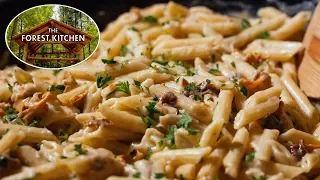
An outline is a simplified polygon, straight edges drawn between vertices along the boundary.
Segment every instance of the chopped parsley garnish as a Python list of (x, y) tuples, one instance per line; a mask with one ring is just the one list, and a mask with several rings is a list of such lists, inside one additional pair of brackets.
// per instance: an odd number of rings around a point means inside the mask
[(219, 180), (219, 177), (218, 176), (214, 176), (213, 180)]
[(178, 77), (175, 82), (178, 83), (180, 78), (181, 77)]
[(153, 101), (159, 101), (159, 98), (155, 95), (153, 95)]
[(112, 80), (112, 76), (107, 74), (106, 73), (105, 77), (103, 77), (98, 74), (97, 73), (96, 79), (97, 87), (100, 88), (104, 86), (105, 84), (111, 80)]
[(66, 156), (62, 156), (59, 158), (63, 159), (67, 159), (67, 157)]
[(231, 64), (235, 69), (236, 67), (236, 65), (234, 61), (232, 61)]
[(161, 147), (163, 146), (163, 141), (161, 139), (158, 143), (158, 146)]
[(217, 75), (215, 76), (221, 75), (220, 71), (218, 70), (220, 69), (210, 69), (209, 72), (210, 74)]
[(242, 86), (240, 90), (243, 95), (246, 96), (247, 96), (247, 90), (245, 86)]
[(78, 152), (80, 155), (83, 155), (87, 154), (88, 151), (83, 149), (82, 146), (82, 144), (75, 144), (74, 146), (74, 150)]
[(152, 150), (150, 146), (147, 148), (147, 154), (145, 158), (145, 159), (149, 160), (151, 158), (152, 154)]
[(245, 162), (248, 162), (253, 160), (255, 156), (255, 153), (257, 152), (254, 151), (245, 156)]
[(189, 116), (185, 111), (182, 115), (181, 119), (179, 120), (177, 124), (179, 127), (188, 128), (192, 121), (192, 117), (190, 116)]
[(39, 127), (39, 121), (35, 120), (33, 121), (27, 126), (32, 127)]
[(11, 121), (18, 118), (18, 113), (14, 108), (10, 107), (9, 106), (5, 112), (5, 116), (3, 116), (3, 120), (6, 124), (7, 123)]
[(187, 71), (187, 76), (191, 76), (195, 75), (195, 72), (190, 69), (192, 68), (188, 68)]
[(12, 93), (13, 89), (13, 84), (12, 86), (9, 82), (8, 84), (8, 88)]
[(41, 142), (39, 143), (38, 143), (35, 145), (37, 150), (39, 150), (41, 148), (42, 142)]
[(192, 83), (189, 84), (184, 87), (184, 91), (199, 91), (200, 90), (200, 86), (199, 86), (192, 82)]
[(203, 99), (198, 95), (194, 95), (193, 99), (196, 101), (201, 101)]
[(124, 92), (125, 93), (130, 94), (129, 83), (128, 81), (123, 81), (125, 82), (119, 82), (116, 84), (117, 90), (118, 91)]
[(167, 65), (168, 63), (168, 61), (163, 60), (159, 60), (155, 59), (151, 61), (162, 65)]
[(253, 176), (252, 175), (252, 179), (255, 180), (266, 180), (266, 177), (265, 176), (261, 176), (258, 178), (257, 178)]
[(178, 66), (186, 67), (186, 66), (185, 62), (181, 61), (179, 61), (174, 64), (176, 65), (180, 65)]
[(57, 70), (53, 70), (53, 75), (55, 76), (60, 72), (63, 70), (61, 69)]
[(69, 136), (67, 133), (60, 133), (59, 138), (61, 142), (63, 142), (67, 140)]
[(182, 115), (181, 119), (179, 120), (177, 124), (179, 128), (180, 127), (185, 128), (188, 132), (189, 135), (196, 135), (199, 131), (192, 128), (190, 126), (192, 122), (192, 117), (185, 112)]
[(139, 31), (138, 29), (134, 27), (131, 27), (128, 29), (136, 32), (140, 32)]
[(52, 85), (48, 87), (48, 91), (53, 92), (54, 91), (58, 91), (56, 92), (61, 93), (65, 90), (65, 86), (63, 85)]
[(167, 142), (172, 145), (175, 144), (175, 138), (174, 140), (175, 132), (175, 127), (173, 126), (169, 126), (168, 128), (168, 132), (169, 131), (167, 135), (164, 136), (163, 140)]
[(139, 89), (143, 88), (141, 86), (141, 82), (140, 81), (134, 80), (134, 85)]
[(145, 106), (148, 111), (149, 111), (151, 117), (152, 116), (155, 115), (153, 114), (160, 112), (156, 109), (155, 104), (156, 106), (157, 102), (149, 102), (147, 106)]
[(101, 61), (105, 64), (115, 64), (118, 62), (112, 59), (109, 60), (105, 59), (101, 59)]
[(122, 45), (121, 44), (120, 55), (121, 56), (125, 56), (130, 52), (128, 48), (126, 46)]
[(244, 29), (251, 27), (251, 26), (250, 22), (246, 19), (242, 19), (241, 24), (241, 28)]
[(189, 135), (195, 135), (200, 132), (198, 131), (200, 130), (197, 130), (192, 128), (188, 128), (185, 130), (187, 130)]
[(142, 22), (144, 22), (152, 24), (157, 24), (158, 23), (158, 19), (152, 16), (146, 16), (142, 18)]
[(141, 177), (141, 173), (139, 172), (136, 173), (131, 176), (134, 178), (140, 178)]
[(147, 126), (149, 128), (154, 124), (156, 124), (156, 121), (148, 116), (146, 117), (145, 118), (141, 111), (139, 107), (137, 107), (138, 114), (141, 118), (142, 120)]
[(225, 87), (226, 85), (224, 82), (222, 85), (221, 83), (221, 87)]
[(5, 168), (6, 168), (8, 164), (8, 160), (7, 157), (3, 156), (0, 156), (0, 167)]
[(206, 78), (206, 83), (211, 83), (211, 80), (207, 79)]
[(160, 71), (165, 73), (169, 73), (169, 69), (168, 68), (163, 66), (158, 66), (160, 67), (157, 67)]
[(123, 67), (123, 66), (129, 63), (129, 60), (127, 60), (123, 61), (120, 65), (120, 71)]
[(162, 173), (154, 173), (154, 178), (156, 179), (160, 179), (165, 177), (166, 176)]
[(239, 86), (237, 77), (236, 76), (232, 76), (232, 79), (231, 79), (233, 82), (235, 87), (238, 87)]
[(178, 178), (180, 180), (185, 180), (182, 174), (180, 174)]
[(266, 31), (264, 32), (263, 32), (257, 37), (260, 39), (269, 39), (270, 37), (270, 33)]

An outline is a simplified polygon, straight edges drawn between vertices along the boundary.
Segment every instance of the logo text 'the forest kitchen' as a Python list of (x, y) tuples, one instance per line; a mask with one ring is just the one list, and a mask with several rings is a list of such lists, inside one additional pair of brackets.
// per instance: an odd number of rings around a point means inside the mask
[[(56, 28), (49, 28), (48, 31), (52, 34), (40, 35), (22, 35), (22, 41), (26, 41), (28, 42), (33, 41), (31, 42), (49, 41), (63, 41), (76, 42), (80, 42), (85, 41), (85, 35), (79, 35), (75, 34), (65, 35), (57, 34), (58, 33), (58, 29)], [(54, 32), (55, 34), (53, 34)]]

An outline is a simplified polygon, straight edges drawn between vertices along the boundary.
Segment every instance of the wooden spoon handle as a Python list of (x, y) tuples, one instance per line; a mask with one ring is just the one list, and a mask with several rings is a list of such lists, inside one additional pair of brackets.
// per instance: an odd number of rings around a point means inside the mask
[(318, 4), (310, 23), (307, 31), (305, 35), (303, 43), (306, 49), (305, 52), (304, 57), (299, 67), (298, 72), (299, 83), (301, 88), (306, 94), (308, 97), (315, 98), (320, 98), (320, 4)]

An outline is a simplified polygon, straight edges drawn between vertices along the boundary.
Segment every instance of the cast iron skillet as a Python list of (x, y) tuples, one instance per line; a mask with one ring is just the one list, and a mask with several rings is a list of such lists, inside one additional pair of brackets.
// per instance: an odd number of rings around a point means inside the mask
[[(4, 68), (6, 65), (17, 64), (21, 67), (26, 66), (11, 55), (6, 46), (4, 38), (6, 28), (10, 21), (18, 14), (24, 10), (38, 5), (47, 4), (62, 4), (72, 6), (83, 11), (92, 17), (96, 22), (100, 30), (104, 29), (107, 23), (115, 19), (120, 14), (129, 10), (131, 6), (144, 7), (157, 3), (169, 2), (162, 0), (101, 0), (103, 1), (95, 0), (55, 0), (57, 1), (49, 0), (0, 0), (0, 35), (1, 39), (0, 44), (0, 69)], [(288, 15), (293, 15), (302, 10), (314, 10), (318, 0), (241, 0), (241, 2), (238, 0), (174, 0), (186, 6), (204, 5), (218, 12), (225, 13), (229, 13), (245, 11), (253, 15), (255, 15), (257, 9), (266, 6), (273, 6), (285, 11)]]

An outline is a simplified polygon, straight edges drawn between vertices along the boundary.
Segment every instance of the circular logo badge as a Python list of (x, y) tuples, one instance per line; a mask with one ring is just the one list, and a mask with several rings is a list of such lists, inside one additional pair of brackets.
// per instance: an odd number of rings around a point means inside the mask
[(6, 30), (5, 36), (7, 47), (13, 55), (21, 61), (33, 67), (53, 69), (59, 69), (72, 66), (83, 62), (91, 56), (97, 48), (100, 40), (100, 35), (98, 27), (92, 18), (85, 13), (75, 8), (69, 6), (53, 4), (48, 4), (34, 7), (26, 10), (17, 15), (9, 24)]

